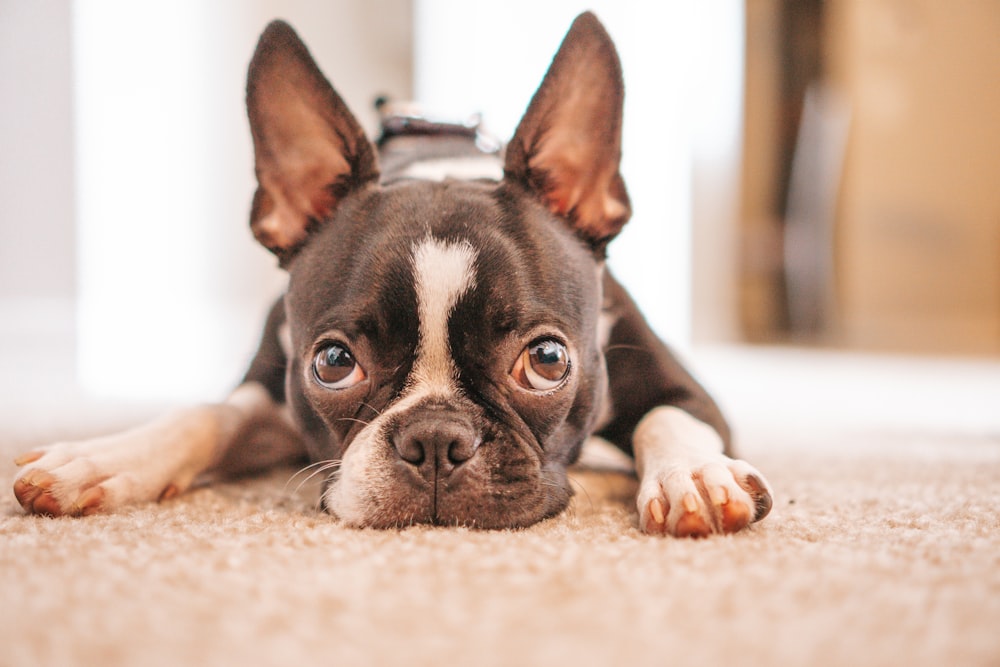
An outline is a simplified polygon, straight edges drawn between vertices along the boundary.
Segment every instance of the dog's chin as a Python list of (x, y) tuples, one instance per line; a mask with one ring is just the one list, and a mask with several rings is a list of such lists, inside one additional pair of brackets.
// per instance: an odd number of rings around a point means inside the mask
[(417, 525), (465, 527), (484, 530), (518, 529), (527, 527), (559, 513), (567, 507), (572, 494), (565, 472), (542, 472), (530, 480), (521, 480), (507, 487), (477, 487), (473, 483), (464, 484), (460, 482), (452, 488), (439, 487), (437, 493), (423, 485), (412, 484), (406, 471), (387, 479), (382, 475), (382, 484), (370, 484), (337, 478), (331, 480), (323, 494), (323, 509), (353, 528), (396, 529)]

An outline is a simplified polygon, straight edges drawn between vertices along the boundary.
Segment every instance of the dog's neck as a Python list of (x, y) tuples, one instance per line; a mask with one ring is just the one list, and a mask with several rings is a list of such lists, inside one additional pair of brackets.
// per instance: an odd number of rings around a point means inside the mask
[(448, 178), (467, 180), (484, 178), (498, 181), (502, 174), (502, 144), (483, 131), (478, 116), (462, 123), (438, 121), (413, 113), (388, 111), (383, 107), (379, 109), (381, 116), (381, 131), (377, 143), (383, 183), (412, 178), (431, 180), (444, 180)]

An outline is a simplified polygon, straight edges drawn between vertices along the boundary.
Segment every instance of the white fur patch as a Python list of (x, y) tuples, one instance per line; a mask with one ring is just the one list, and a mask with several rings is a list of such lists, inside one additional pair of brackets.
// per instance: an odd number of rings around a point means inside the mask
[(723, 444), (720, 436), (711, 427), (695, 418), (682, 409), (670, 406), (661, 406), (650, 411), (638, 424), (633, 435), (633, 442), (637, 472), (641, 478), (662, 474), (673, 468), (681, 467), (692, 468), (709, 461), (723, 458)]
[(461, 180), (483, 179), (500, 180), (503, 176), (502, 164), (495, 157), (487, 156), (448, 158), (418, 161), (412, 164), (402, 171), (401, 177), (435, 181), (442, 181), (449, 178)]
[(411, 389), (436, 387), (452, 392), (457, 376), (457, 370), (452, 358), (448, 336), (448, 321), (457, 301), (475, 284), (474, 265), (477, 253), (468, 242), (448, 243), (429, 237), (414, 247), (413, 262), (418, 305), (419, 329), (419, 341), (416, 358), (409, 383)]

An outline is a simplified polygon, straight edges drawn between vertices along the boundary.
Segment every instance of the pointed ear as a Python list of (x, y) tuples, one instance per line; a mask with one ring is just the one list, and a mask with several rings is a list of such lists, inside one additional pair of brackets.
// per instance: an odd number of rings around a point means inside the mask
[(374, 148), (355, 118), (320, 71), (303, 43), (288, 24), (277, 20), (269, 24), (261, 36), (249, 67), (247, 87), (247, 108), (253, 138), (258, 185), (251, 213), (251, 228), (258, 241), (277, 255), (283, 264), (304, 244), (313, 227), (329, 218), (341, 200), (353, 190), (378, 178), (378, 167)]
[(619, 232), (631, 214), (629, 199), (620, 172), (622, 111), (624, 94), (620, 62), (610, 37), (595, 16), (588, 11), (575, 20), (507, 148), (505, 167), (506, 177), (522, 184), (535, 193), (552, 212), (566, 219), (576, 231), (601, 254), (607, 242)]

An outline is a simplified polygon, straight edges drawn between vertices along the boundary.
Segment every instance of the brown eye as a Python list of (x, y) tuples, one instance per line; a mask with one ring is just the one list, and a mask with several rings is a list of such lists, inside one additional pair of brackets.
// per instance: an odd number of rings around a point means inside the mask
[(522, 352), (515, 363), (511, 373), (515, 380), (524, 388), (536, 391), (550, 391), (560, 386), (569, 374), (570, 364), (568, 352), (564, 344), (554, 338), (541, 338), (528, 345)]
[(313, 365), (313, 372), (317, 381), (326, 388), (335, 390), (346, 389), (354, 386), (366, 379), (366, 375), (362, 367), (357, 362), (349, 350), (341, 344), (331, 343), (320, 349), (314, 358)]

